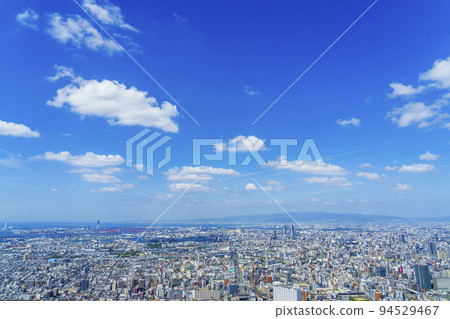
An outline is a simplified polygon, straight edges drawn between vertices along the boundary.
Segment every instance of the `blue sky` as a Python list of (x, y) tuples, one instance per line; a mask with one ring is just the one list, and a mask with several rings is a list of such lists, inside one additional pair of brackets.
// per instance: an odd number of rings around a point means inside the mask
[[(374, 1), (283, 1), (279, 3), (255, 1), (155, 1), (149, 2), (79, 0), (86, 13), (72, 0), (62, 1), (15, 1), (1, 4), (0, 17), (2, 32), (0, 103), (0, 220), (109, 220), (151, 220), (157, 217), (198, 177), (196, 184), (173, 207), (164, 218), (179, 219), (279, 212), (279, 207), (253, 182), (252, 177), (289, 211), (301, 212), (318, 211), (409, 216), (449, 216), (450, 76), (450, 30), (448, 1), (378, 1), (277, 103), (252, 126), (261, 113), (371, 5)], [(192, 138), (222, 138), (226, 141), (237, 137), (238, 149), (243, 141), (265, 141), (260, 153), (270, 165), (229, 166), (226, 161), (204, 161), (199, 168), (192, 164)], [(146, 127), (171, 137), (172, 160), (152, 177), (125, 166), (125, 141)], [(291, 165), (282, 167), (277, 162), (280, 149), (268, 144), (272, 138), (298, 138), (300, 145), (307, 137), (314, 140), (326, 163), (324, 170), (295, 167), (294, 162), (301, 147), (293, 147), (287, 159)], [(200, 125), (195, 123), (104, 31), (108, 33), (166, 89)], [(237, 160), (242, 161), (247, 154), (239, 151)]]

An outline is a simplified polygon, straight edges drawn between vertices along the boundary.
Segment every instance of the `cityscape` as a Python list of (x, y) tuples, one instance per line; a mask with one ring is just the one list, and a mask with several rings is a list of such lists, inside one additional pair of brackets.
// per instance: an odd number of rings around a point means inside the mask
[(347, 301), (370, 300), (375, 301), (450, 300), (449, 225), (444, 223), (403, 224), (305, 224), (300, 227), (296, 224), (242, 225), (216, 225), (162, 226), (151, 228), (140, 226), (105, 226), (98, 221), (87, 226), (24, 228), (15, 228), (5, 225), (0, 234), (0, 300), (151, 300), (170, 301), (174, 300), (193, 301), (197, 300), (246, 301)]
[(167, 318), (285, 318), (293, 316), (322, 317), (430, 316), (450, 319), (450, 1), (325, 0), (243, 1), (18, 0), (1, 2), (0, 99), (0, 302), (2, 313), (13, 313), (15, 318), (105, 317), (120, 318), (142, 315)]

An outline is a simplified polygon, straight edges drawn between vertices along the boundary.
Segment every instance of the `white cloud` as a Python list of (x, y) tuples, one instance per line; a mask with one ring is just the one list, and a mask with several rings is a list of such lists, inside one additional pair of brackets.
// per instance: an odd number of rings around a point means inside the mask
[(397, 124), (398, 127), (418, 126), (416, 127), (420, 128), (425, 128), (435, 124), (440, 123), (444, 119), (448, 118), (449, 115), (441, 112), (443, 102), (433, 104), (428, 106), (421, 102), (412, 102), (400, 107), (396, 108), (391, 112), (387, 113), (387, 118), (390, 118), (392, 122)]
[(411, 185), (398, 183), (396, 187), (392, 188), (395, 190), (400, 191), (407, 191), (412, 189)]
[(439, 155), (430, 153), (427, 149), (426, 153), (420, 155), (419, 158), (420, 160), (424, 160), (431, 161), (436, 160), (441, 156)]
[(98, 189), (91, 189), (90, 192), (121, 192), (125, 189), (131, 189), (135, 187), (134, 185), (130, 184), (119, 184), (112, 186), (102, 187)]
[(419, 173), (430, 172), (435, 171), (435, 166), (431, 164), (414, 164), (410, 165), (404, 165), (399, 168), (398, 171), (401, 172)]
[(139, 175), (137, 178), (137, 179), (142, 180), (147, 180), (150, 178), (148, 176), (144, 175)]
[(265, 144), (265, 140), (260, 139), (255, 136), (248, 136), (248, 137), (240, 135), (230, 140), (228, 144), (223, 143), (215, 144), (215, 149), (217, 152), (222, 151), (228, 151), (245, 152), (254, 152), (266, 150)]
[(323, 184), (329, 186), (335, 186), (344, 187), (353, 186), (353, 183), (349, 182), (345, 177), (331, 177), (333, 178), (325, 177), (313, 177), (309, 178), (304, 178), (304, 182), (305, 181), (310, 184)]
[(261, 93), (258, 91), (254, 90), (251, 86), (247, 85), (244, 88), (245, 92), (247, 95), (252, 96), (258, 95)]
[(81, 174), (81, 180), (91, 183), (121, 183), (122, 181), (118, 179), (118, 178), (114, 176), (109, 174), (91, 173)]
[(355, 175), (358, 177), (362, 177), (366, 178), (370, 180), (375, 180), (380, 178), (380, 175), (376, 173), (364, 172), (359, 172)]
[(189, 189), (188, 193), (189, 192), (191, 193), (200, 192), (211, 192), (215, 190), (211, 188), (197, 183), (193, 185), (189, 183), (175, 183), (169, 185), (169, 189), (174, 192), (183, 192)]
[(393, 171), (398, 169), (398, 167), (396, 166), (387, 166), (383, 169), (385, 169), (385, 171)]
[(39, 155), (33, 158), (36, 159), (41, 159), (53, 161), (58, 161), (66, 163), (75, 166), (95, 168), (106, 167), (111, 166), (115, 166), (123, 164), (125, 160), (119, 155), (98, 155), (91, 152), (87, 152), (83, 155), (72, 155), (67, 151), (63, 151), (59, 153), (49, 152), (45, 152), (44, 155)]
[(245, 187), (246, 190), (257, 190), (259, 189), (256, 185), (252, 183), (248, 183)]
[(373, 168), (373, 165), (369, 163), (362, 163), (358, 165), (360, 166), (358, 167), (363, 168)]
[(159, 106), (158, 105), (155, 98), (148, 96), (148, 92), (139, 90), (133, 86), (129, 88), (117, 81), (104, 80), (100, 81), (94, 80), (86, 80), (80, 77), (75, 77), (71, 69), (63, 67), (56, 66), (57, 74), (50, 80), (56, 80), (62, 77), (69, 77), (72, 83), (62, 88), (58, 89), (55, 97), (51, 100), (47, 101), (47, 104), (56, 107), (70, 106), (71, 111), (82, 116), (96, 116), (106, 118), (110, 125), (139, 125), (147, 127), (155, 127), (170, 132), (178, 132), (178, 127), (172, 118), (179, 115), (176, 106), (166, 101)]
[[(267, 181), (268, 186), (262, 186), (262, 189), (266, 191), (279, 191), (284, 189), (284, 187), (281, 183), (274, 181)], [(260, 188), (256, 185), (253, 183), (248, 183), (245, 187), (246, 190), (259, 190)], [(277, 183), (274, 183), (275, 182)]]
[(37, 23), (39, 18), (39, 14), (37, 14), (34, 10), (27, 8), (23, 12), (16, 15), (16, 19), (18, 23), (22, 25), (30, 28), (34, 30), (39, 30), (39, 27)]
[(186, 182), (190, 181), (192, 182), (198, 179), (198, 181), (203, 182), (207, 182), (212, 180), (214, 175), (225, 175), (232, 176), (239, 175), (239, 173), (232, 169), (217, 168), (206, 166), (185, 166), (181, 168), (177, 167), (169, 169), (165, 174), (167, 176), (167, 180), (172, 181), (177, 181)]
[(74, 73), (72, 68), (67, 67), (58, 65), (55, 65), (54, 67), (56, 71), (56, 75), (47, 78), (50, 82), (55, 82), (60, 79), (66, 77), (71, 79), (72, 81), (77, 82), (81, 82), (84, 80), (80, 77), (75, 77)]
[(84, 9), (90, 13), (95, 19), (104, 24), (113, 26), (117, 26), (123, 29), (130, 30), (135, 32), (139, 32), (138, 29), (124, 22), (124, 18), (122, 13), (121, 8), (113, 4), (106, 0), (102, 1), (100, 0), (101, 4), (97, 4), (95, 0), (84, 0), (83, 5)]
[(49, 25), (47, 30), (50, 35), (59, 41), (65, 44), (70, 43), (79, 48), (85, 47), (97, 51), (101, 50), (109, 54), (121, 51), (121, 48), (113, 41), (109, 39), (105, 39), (91, 24), (90, 22), (77, 15), (64, 18), (58, 13), (50, 14)]
[(270, 161), (266, 164), (271, 167), (275, 167), (277, 169), (285, 169), (296, 172), (302, 173), (322, 175), (344, 175), (349, 173), (345, 169), (339, 166), (331, 164), (327, 164), (321, 163), (317, 161), (310, 161), (298, 162), (294, 161), (290, 162), (283, 162), (287, 165), (281, 165), (280, 161)]
[(360, 126), (360, 119), (354, 118), (350, 118), (352, 119), (346, 120), (338, 119), (336, 122), (337, 124), (342, 126), (345, 127), (349, 125), (358, 126)]
[[(450, 114), (443, 112), (441, 108), (449, 103), (446, 99), (450, 96), (448, 93), (430, 105), (420, 102), (412, 102), (397, 108), (387, 114), (387, 118), (389, 118), (400, 127), (415, 126), (419, 128), (425, 128), (434, 125), (440, 125), (441, 127), (450, 128), (450, 124), (448, 121)], [(450, 56), (445, 59), (436, 60), (433, 65), (432, 68), (421, 74), (419, 78), (420, 81), (429, 81), (428, 85), (415, 88), (410, 85), (404, 85), (400, 83), (391, 83), (391, 87), (393, 88), (392, 97), (401, 96), (411, 96), (424, 90), (430, 88), (446, 89), (450, 88)]]
[(159, 200), (167, 200), (172, 199), (176, 196), (172, 194), (156, 194), (158, 195), (154, 195), (153, 198), (155, 198)]
[(416, 88), (412, 87), (412, 85), (404, 85), (401, 83), (395, 82), (390, 84), (390, 87), (394, 90), (388, 95), (393, 98), (400, 96), (412, 96), (416, 94), (420, 93), (424, 91), (426, 87), (424, 86), (420, 86)]
[(75, 174), (80, 174), (80, 179), (85, 182), (91, 183), (110, 184), (114, 184), (113, 186), (103, 187), (102, 188), (89, 190), (92, 192), (117, 192), (136, 187), (135, 186), (124, 182), (115, 176), (115, 174), (121, 172), (122, 168), (116, 166), (122, 164), (126, 161), (119, 155), (100, 155), (90, 152), (80, 155), (72, 155), (67, 150), (59, 153), (49, 152), (45, 152), (44, 155), (39, 155), (32, 158), (37, 160), (41, 159), (51, 161), (59, 161), (75, 167), (68, 172)]
[(50, 192), (58, 192), (61, 190), (54, 188), (49, 189)]
[(28, 127), (22, 124), (18, 124), (11, 122), (7, 122), (0, 120), (0, 135), (18, 137), (35, 138), (40, 136), (39, 132), (35, 131), (33, 131)]
[(420, 80), (432, 81), (431, 87), (432, 86), (439, 88), (450, 88), (450, 56), (445, 59), (441, 59), (434, 62), (433, 67), (420, 75)]

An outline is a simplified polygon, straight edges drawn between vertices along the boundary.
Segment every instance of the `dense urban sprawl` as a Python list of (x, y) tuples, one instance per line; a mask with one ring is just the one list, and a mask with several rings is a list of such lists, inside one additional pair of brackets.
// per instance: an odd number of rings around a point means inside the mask
[(102, 228), (98, 222), (96, 227), (38, 228), (34, 229), (6, 228), (0, 232), (0, 300), (253, 300), (257, 301), (274, 300), (450, 300), (449, 232), (450, 224), (398, 225), (366, 224), (344, 225), (308, 224), (304, 225), (272, 225), (165, 227), (152, 228), (146, 231), (145, 227)]

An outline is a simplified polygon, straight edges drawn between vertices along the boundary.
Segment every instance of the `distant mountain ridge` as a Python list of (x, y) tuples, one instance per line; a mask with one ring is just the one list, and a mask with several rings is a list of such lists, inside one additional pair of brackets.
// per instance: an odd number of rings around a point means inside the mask
[[(404, 217), (385, 215), (344, 214), (338, 213), (316, 212), (307, 212), (303, 213), (290, 213), (295, 220), (300, 223), (381, 223), (410, 222), (450, 222), (450, 216), (438, 217)], [(170, 224), (174, 223), (181, 224), (251, 224), (274, 223), (290, 223), (294, 221), (286, 214), (282, 213), (276, 213), (274, 214), (242, 215), (214, 218), (202, 218), (186, 220), (171, 220), (161, 221), (161, 223)]]

